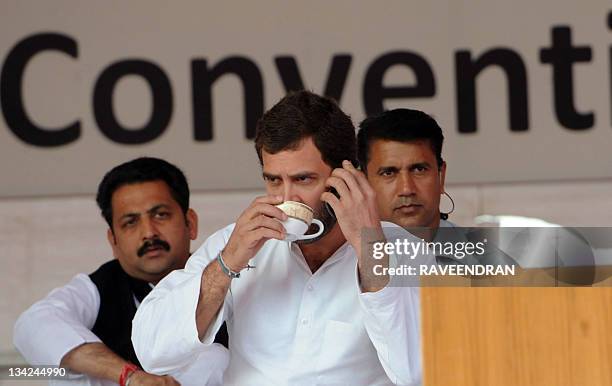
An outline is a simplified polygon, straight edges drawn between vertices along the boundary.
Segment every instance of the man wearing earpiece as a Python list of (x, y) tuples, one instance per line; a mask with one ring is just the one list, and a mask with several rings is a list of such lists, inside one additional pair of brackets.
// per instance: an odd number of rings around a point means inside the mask
[(446, 165), (441, 156), (444, 137), (441, 128), (433, 118), (421, 111), (408, 109), (395, 109), (367, 118), (361, 123), (358, 135), (358, 157), (367, 178), (376, 193), (379, 212), (382, 220), (392, 222), (405, 228), (423, 227), (435, 230), (439, 227), (453, 225), (442, 219), (439, 208), (441, 195), (445, 193), (444, 188)]
[[(433, 118), (422, 111), (402, 108), (384, 112), (366, 119), (361, 123), (358, 135), (358, 159), (369, 182), (376, 194), (377, 205), (381, 220), (394, 223), (428, 241), (459, 242), (473, 241), (478, 243), (486, 237), (478, 229), (458, 228), (447, 220), (449, 213), (441, 213), (440, 208), (441, 195), (447, 195), (452, 207), (449, 212), (454, 210), (454, 201), (445, 191), (446, 164), (441, 156), (444, 137), (441, 128)], [(465, 264), (469, 265), (490, 264), (515, 264), (514, 260), (492, 245), (488, 245), (482, 254), (473, 255), (439, 254), (430, 257), (438, 264)]]

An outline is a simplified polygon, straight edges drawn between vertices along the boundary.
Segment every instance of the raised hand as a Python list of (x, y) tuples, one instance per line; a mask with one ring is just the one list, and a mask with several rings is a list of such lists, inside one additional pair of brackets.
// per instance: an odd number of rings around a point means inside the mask
[(330, 192), (323, 193), (320, 199), (330, 204), (335, 213), (338, 223), (346, 239), (353, 247), (357, 254), (362, 288), (367, 291), (374, 291), (383, 287), (387, 283), (388, 278), (378, 278), (372, 282), (371, 268), (374, 264), (381, 263), (388, 264), (388, 257), (381, 262), (374, 261), (371, 254), (371, 245), (375, 242), (384, 240), (384, 235), (381, 227), (376, 200), (376, 194), (362, 172), (354, 168), (351, 162), (343, 160), (343, 167), (334, 169), (326, 182), (327, 186), (334, 187), (339, 194), (339, 198)]
[(240, 216), (237, 221), (234, 229), (226, 246), (222, 252), (223, 259), (229, 268), (237, 272), (246, 267), (249, 261), (259, 250), (266, 241), (270, 239), (284, 240), (285, 236), (285, 230), (280, 221), (284, 221), (288, 218), (285, 213), (274, 205), (280, 204), (283, 200), (282, 196), (262, 196), (255, 199), (245, 211)]

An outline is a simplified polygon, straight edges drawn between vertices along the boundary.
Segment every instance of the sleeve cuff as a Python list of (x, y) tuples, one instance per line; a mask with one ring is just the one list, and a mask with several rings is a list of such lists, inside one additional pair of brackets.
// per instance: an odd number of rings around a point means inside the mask
[(178, 327), (185, 332), (183, 338), (186, 344), (190, 347), (201, 349), (202, 348), (211, 345), (214, 341), (216, 334), (220, 328), (224, 321), (225, 313), (225, 300), (215, 318), (212, 322), (202, 340), (200, 342), (196, 321), (196, 315), (197, 305), (201, 288), (201, 276), (197, 276), (197, 280), (189, 280), (174, 290), (177, 293), (175, 298), (190, 299), (190, 303), (185, 309), (189, 309), (189, 317), (184, 320), (184, 325)]
[[(49, 356), (53, 363), (48, 364), (48, 365), (59, 366), (64, 356), (74, 349), (84, 344), (91, 343), (103, 343), (95, 334), (88, 330), (74, 332), (77, 334), (63, 334), (59, 333), (54, 336), (54, 340), (58, 344), (50, 347)], [(47, 363), (40, 365), (47, 365)]]

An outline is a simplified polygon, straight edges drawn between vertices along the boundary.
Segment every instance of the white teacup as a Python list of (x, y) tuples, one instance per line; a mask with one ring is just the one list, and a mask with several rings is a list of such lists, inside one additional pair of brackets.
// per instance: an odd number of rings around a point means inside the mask
[[(308, 205), (294, 201), (286, 201), (276, 206), (288, 215), (288, 219), (280, 223), (282, 223), (286, 231), (285, 241), (292, 241), (313, 239), (321, 235), (324, 230), (324, 225), (319, 219), (313, 219), (313, 210)], [(316, 224), (319, 228), (317, 232), (309, 235), (304, 235), (312, 223)]]

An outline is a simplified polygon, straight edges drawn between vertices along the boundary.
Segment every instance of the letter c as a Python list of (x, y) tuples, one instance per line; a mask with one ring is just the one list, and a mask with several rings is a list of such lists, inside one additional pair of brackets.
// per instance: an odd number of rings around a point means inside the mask
[(22, 91), (24, 70), (29, 61), (37, 54), (46, 50), (53, 50), (62, 52), (74, 58), (78, 57), (76, 41), (68, 36), (55, 33), (43, 33), (30, 36), (22, 40), (14, 46), (7, 56), (5, 63), (0, 74), (0, 100), (6, 122), (10, 130), (21, 140), (31, 145), (43, 147), (55, 147), (64, 145), (72, 142), (80, 137), (80, 122), (76, 120), (62, 128), (39, 127), (32, 122), (27, 115), (24, 107)]

